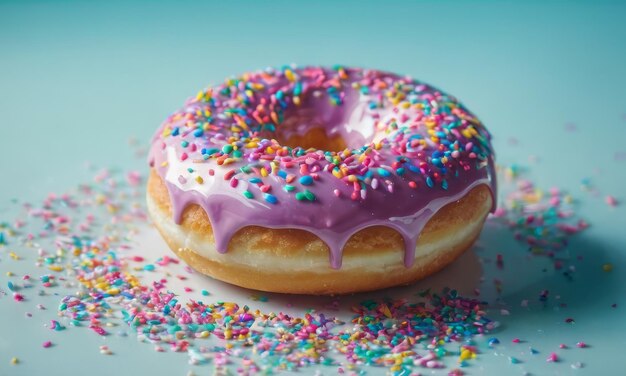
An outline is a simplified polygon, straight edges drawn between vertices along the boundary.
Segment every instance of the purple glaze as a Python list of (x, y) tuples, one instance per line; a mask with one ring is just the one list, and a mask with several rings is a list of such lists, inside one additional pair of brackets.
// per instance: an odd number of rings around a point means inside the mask
[[(311, 232), (327, 244), (330, 250), (330, 263), (333, 268), (341, 267), (343, 247), (352, 235), (364, 228), (380, 225), (396, 229), (405, 242), (405, 266), (410, 267), (414, 263), (416, 243), (425, 224), (442, 207), (461, 198), (477, 185), (486, 184), (495, 198), (496, 186), (493, 158), (489, 142), (489, 135), (480, 122), (452, 97), (422, 83), (388, 73), (347, 68), (342, 71), (313, 67), (253, 73), (236, 81), (229, 81), (189, 101), (185, 108), (169, 117), (156, 133), (150, 153), (150, 163), (165, 182), (169, 192), (175, 222), (180, 223), (182, 212), (189, 204), (197, 204), (205, 210), (213, 228), (217, 251), (224, 253), (232, 236), (241, 228), (253, 225), (271, 228), (293, 228)], [(281, 146), (271, 138), (274, 133), (263, 114), (253, 113), (260, 105), (280, 115), (273, 123), (283, 138), (304, 133), (313, 126), (324, 128), (328, 136), (341, 135), (353, 150), (340, 155), (314, 150), (287, 150), (291, 153), (278, 157), (271, 153)], [(237, 146), (244, 153), (238, 158), (232, 153), (216, 153), (207, 158), (202, 149), (221, 148), (225, 145)], [(336, 177), (329, 169), (336, 155), (350, 176)], [(306, 189), (315, 195), (315, 201), (297, 200), (294, 193)], [(263, 84), (246, 103), (241, 96), (253, 84)], [(298, 183), (299, 176), (317, 174), (313, 184), (306, 186)], [(264, 200), (259, 186), (269, 187), (276, 204)], [(294, 175), (295, 192), (286, 192), (286, 175)], [(260, 171), (261, 166), (272, 172), (270, 161), (276, 162), (275, 171), (264, 176)], [(218, 165), (218, 159), (233, 156), (229, 165)], [(258, 140), (259, 148), (244, 148), (250, 140)], [(247, 124), (233, 131), (232, 126), (243, 122)], [(246, 191), (254, 195), (253, 200), (243, 196)], [(230, 116), (234, 108), (238, 118)], [(329, 84), (337, 89), (328, 91)], [(394, 84), (401, 88), (394, 92)], [(299, 165), (307, 165), (303, 172)], [(352, 88), (356, 82), (361, 88)]]

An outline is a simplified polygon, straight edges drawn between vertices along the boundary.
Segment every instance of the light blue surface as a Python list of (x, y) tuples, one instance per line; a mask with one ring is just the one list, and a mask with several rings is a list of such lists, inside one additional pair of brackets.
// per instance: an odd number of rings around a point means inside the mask
[[(144, 160), (134, 158), (127, 141), (133, 136), (146, 145), (158, 123), (200, 88), (241, 72), (285, 63), (358, 65), (409, 74), (446, 90), (461, 99), (492, 131), (499, 164), (528, 166), (533, 181), (545, 188), (556, 186), (567, 189), (581, 200), (579, 214), (593, 226), (574, 240), (571, 250), (584, 255), (576, 280), (570, 284), (554, 273), (538, 278), (534, 272), (521, 269), (509, 275), (503, 300), (512, 305), (526, 298), (534, 299), (547, 285), (569, 305), (562, 312), (513, 309), (511, 316), (496, 317), (504, 324), (497, 336), (505, 343), (516, 337), (530, 338), (544, 350), (536, 361), (514, 368), (505, 356), (481, 356), (468, 373), (521, 374), (525, 368), (535, 374), (625, 374), (621, 360), (626, 343), (626, 274), (626, 114), (626, 5), (619, 2), (532, 2), (527, 4), (479, 2), (352, 2), (303, 3), (281, 2), (222, 2), (218, 3), (109, 1), (97, 4), (66, 2), (0, 2), (0, 219), (11, 219), (17, 207), (9, 200), (34, 201), (51, 191), (61, 191), (92, 177), (84, 162), (146, 170)], [(82, 351), (87, 345), (98, 348), (99, 338), (75, 330), (64, 332), (58, 349), (42, 350), (40, 344), (47, 329), (37, 327), (52, 311), (25, 320), (24, 309), (0, 297), (0, 375), (74, 374), (78, 371), (50, 367), (52, 360), (76, 367), (95, 367), (93, 374), (109, 374), (121, 364), (137, 373), (147, 367), (157, 374), (186, 374), (188, 367), (184, 356), (157, 354), (147, 345), (135, 345), (134, 340), (119, 341), (116, 359), (106, 359), (95, 351)], [(524, 248), (491, 229), (481, 236), (481, 245), (497, 244), (524, 266)], [(565, 352), (563, 365), (547, 365), (543, 359), (562, 342), (573, 344), (582, 339), (593, 347), (574, 354)], [(4, 270), (25, 272), (33, 263), (12, 264), (3, 248), (0, 252), (1, 287), (6, 286)], [(579, 190), (582, 178), (590, 178), (601, 194), (597, 197)], [(623, 204), (611, 209), (602, 199), (610, 193)], [(586, 367), (573, 371), (566, 362), (582, 361)], [(10, 367), (10, 357), (18, 355), (25, 363)], [(603, 273), (602, 264), (613, 263), (614, 272)], [(563, 317), (574, 317), (575, 325), (564, 325)], [(566, 132), (566, 124), (575, 124), (577, 131)]]

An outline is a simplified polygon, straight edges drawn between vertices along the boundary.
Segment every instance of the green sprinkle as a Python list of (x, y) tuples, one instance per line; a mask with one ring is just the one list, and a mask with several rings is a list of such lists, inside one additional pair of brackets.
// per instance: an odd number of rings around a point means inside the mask
[(313, 193), (308, 190), (304, 190), (304, 194), (307, 200), (312, 201), (313, 201), (317, 198), (316, 197)]
[(284, 190), (288, 192), (291, 192), (295, 190), (295, 186), (288, 184), (287, 183), (284, 187)]
[(225, 154), (229, 154), (233, 149), (232, 145), (228, 144), (227, 144), (222, 147), (222, 152)]
[(246, 198), (250, 199), (254, 198), (253, 194), (250, 191), (246, 190), (243, 193), (243, 194)]

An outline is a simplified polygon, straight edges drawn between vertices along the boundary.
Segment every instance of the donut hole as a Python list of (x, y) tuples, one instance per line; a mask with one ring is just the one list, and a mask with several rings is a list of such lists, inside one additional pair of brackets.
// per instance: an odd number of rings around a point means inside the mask
[(277, 140), (281, 145), (294, 148), (313, 149), (334, 152), (342, 151), (347, 148), (353, 149), (361, 147), (374, 139), (375, 131), (375, 122), (371, 115), (367, 113), (368, 105), (367, 101), (361, 100), (358, 92), (354, 90), (347, 90), (340, 103), (333, 102), (327, 93), (320, 91), (315, 91), (302, 95), (299, 105), (291, 103), (285, 110), (281, 124), (277, 125), (275, 131), (266, 135)]
[(306, 150), (313, 149), (338, 152), (347, 148), (346, 140), (340, 135), (329, 136), (323, 127), (318, 127), (309, 129), (305, 134), (291, 134), (290, 136), (284, 137), (279, 136), (277, 139), (281, 145), (287, 146), (293, 148), (300, 147)]

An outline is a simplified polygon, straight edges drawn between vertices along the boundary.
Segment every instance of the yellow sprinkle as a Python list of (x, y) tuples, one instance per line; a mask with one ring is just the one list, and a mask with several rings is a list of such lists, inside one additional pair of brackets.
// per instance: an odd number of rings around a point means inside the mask
[(204, 181), (202, 177), (201, 176), (197, 176), (195, 179), (198, 184), (203, 184)]
[(613, 265), (609, 263), (603, 265), (603, 270), (606, 272), (611, 272), (613, 269)]
[(294, 96), (293, 99), (294, 104), (297, 106), (299, 106), (301, 104), (301, 100), (299, 96)]
[(106, 293), (113, 296), (118, 295), (120, 292), (121, 291), (117, 288), (113, 288), (106, 290)]
[(9, 251), (9, 255), (12, 259), (16, 260), (19, 260), (20, 258), (15, 252), (11, 251), (10, 253)]
[(208, 338), (210, 334), (210, 332), (208, 331), (202, 331), (200, 334), (200, 338)]
[(14, 275), (12, 272), (8, 271), (7, 273), (6, 271), (6, 276), (9, 277), (10, 277)]
[(17, 357), (13, 357), (12, 359), (11, 357), (11, 364), (14, 365), (18, 364), (19, 363), (19, 359)]
[(392, 316), (392, 315), (387, 305), (383, 305), (382, 308), (382, 312), (386, 317), (391, 318)]
[(289, 69), (288, 68), (285, 72), (285, 75), (287, 79), (291, 82), (294, 82), (296, 79), (296, 77), (294, 73)]
[(260, 171), (262, 177), (267, 177), (268, 175), (268, 171), (264, 168), (266, 167), (262, 167)]

